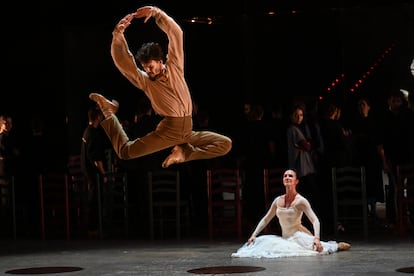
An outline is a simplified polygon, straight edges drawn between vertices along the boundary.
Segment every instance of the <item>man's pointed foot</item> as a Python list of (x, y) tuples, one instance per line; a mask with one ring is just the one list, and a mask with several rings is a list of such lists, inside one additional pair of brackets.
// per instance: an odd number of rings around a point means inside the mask
[(182, 147), (178, 146), (175, 146), (173, 149), (171, 154), (166, 158), (162, 164), (163, 169), (164, 168), (168, 168), (170, 165), (184, 162), (185, 158), (185, 156)]
[(105, 117), (106, 118), (117, 112), (119, 108), (119, 103), (115, 100), (110, 101), (108, 100), (103, 96), (97, 93), (90, 93), (89, 96), (90, 99), (96, 102), (101, 110)]

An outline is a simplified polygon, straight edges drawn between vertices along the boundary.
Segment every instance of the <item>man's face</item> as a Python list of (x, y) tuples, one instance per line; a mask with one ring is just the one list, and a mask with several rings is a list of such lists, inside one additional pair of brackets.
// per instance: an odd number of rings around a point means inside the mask
[(150, 79), (154, 81), (155, 80), (159, 77), (160, 77), (162, 72), (163, 72), (163, 64), (161, 60), (152, 60), (147, 63), (141, 63), (141, 65), (145, 71), (148, 75)]

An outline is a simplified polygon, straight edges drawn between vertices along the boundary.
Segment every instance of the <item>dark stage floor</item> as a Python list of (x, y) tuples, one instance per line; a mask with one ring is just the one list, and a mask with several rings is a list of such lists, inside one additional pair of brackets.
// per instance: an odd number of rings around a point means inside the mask
[(341, 236), (340, 239), (352, 243), (352, 248), (348, 251), (342, 251), (329, 255), (313, 257), (295, 257), (272, 259), (233, 258), (229, 255), (237, 250), (242, 242), (229, 240), (213, 241), (201, 238), (184, 238), (178, 241), (173, 239), (150, 241), (129, 239), (113, 240), (72, 240), (68, 241), (60, 240), (0, 240), (0, 275), (22, 274), (73, 275), (204, 275), (328, 275), (401, 275), (414, 272), (414, 237), (399, 237), (393, 232), (372, 235), (366, 238)]

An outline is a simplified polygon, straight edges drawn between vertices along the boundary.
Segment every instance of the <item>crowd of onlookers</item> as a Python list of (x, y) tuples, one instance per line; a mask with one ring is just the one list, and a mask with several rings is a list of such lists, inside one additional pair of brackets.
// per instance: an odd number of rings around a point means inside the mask
[(332, 229), (332, 211), (331, 168), (345, 166), (364, 166), (366, 171), (367, 197), (369, 212), (372, 217), (376, 216), (376, 203), (386, 203), (386, 224), (396, 224), (395, 183), (395, 168), (398, 164), (414, 162), (414, 107), (413, 94), (405, 94), (399, 90), (389, 92), (384, 99), (384, 105), (380, 105), (368, 97), (353, 95), (345, 100), (329, 99), (294, 100), (285, 106), (284, 110), (276, 109), (266, 113), (263, 103), (246, 103), (246, 120), (237, 128), (241, 131), (234, 139), (235, 151), (239, 164), (246, 173), (245, 189), (249, 191), (245, 202), (247, 215), (254, 221), (264, 212), (261, 170), (265, 167), (277, 166), (294, 168), (298, 171), (300, 178), (299, 190), (309, 198), (322, 220), (322, 230)]
[[(366, 167), (366, 175), (368, 208), (372, 217), (376, 214), (375, 207), (377, 202), (386, 203), (387, 223), (392, 224), (396, 222), (396, 212), (393, 192), (395, 165), (414, 162), (414, 110), (413, 93), (407, 95), (398, 90), (390, 92), (384, 99), (382, 106), (368, 97), (353, 95), (345, 100), (297, 97), (288, 102), (269, 103), (244, 101), (233, 123), (224, 127), (216, 125), (217, 121), (211, 120), (214, 111), (207, 108), (201, 103), (194, 103), (193, 124), (196, 130), (225, 130), (234, 142), (230, 153), (220, 158), (193, 161), (172, 166), (172, 168), (181, 170), (184, 178), (182, 190), (191, 196), (193, 204), (193, 222), (195, 226), (205, 227), (207, 222), (205, 168), (210, 167), (239, 167), (244, 173), (243, 191), (244, 219), (248, 222), (256, 222), (265, 212), (263, 189), (263, 168), (272, 167), (295, 168), (300, 176), (299, 192), (305, 194), (321, 218), (322, 230), (329, 231), (331, 221), (331, 181), (330, 168), (351, 165)], [(13, 136), (12, 116), (0, 116), (0, 162), (2, 206), (7, 205), (7, 176), (16, 176), (16, 199), (28, 207), (28, 224), (36, 225), (39, 215), (36, 197), (38, 193), (36, 175), (47, 169), (47, 156), (44, 151), (47, 147), (48, 139), (44, 134), (45, 122), (37, 118), (31, 120), (31, 136), (20, 139)], [(131, 216), (137, 219), (146, 215), (145, 206), (146, 192), (145, 173), (154, 168), (160, 168), (162, 161), (169, 153), (169, 149), (140, 158), (126, 161), (114, 158), (115, 169), (129, 172), (129, 200), (138, 205), (136, 214)], [(131, 140), (140, 137), (155, 128), (160, 118), (155, 114), (147, 101), (143, 99), (131, 120), (124, 120), (123, 124)], [(388, 178), (386, 192), (383, 181), (384, 173)], [(24, 170), (15, 168), (24, 165)], [(110, 149), (110, 143), (105, 146)]]
[[(332, 213), (331, 168), (345, 166), (364, 166), (366, 171), (367, 198), (370, 217), (375, 217), (377, 203), (386, 203), (386, 224), (394, 224), (396, 220), (396, 212), (394, 199), (395, 177), (395, 168), (397, 164), (414, 162), (414, 109), (413, 94), (405, 94), (399, 90), (394, 90), (384, 97), (382, 105), (366, 96), (352, 95), (345, 99), (331, 98), (321, 99), (309, 97), (298, 97), (288, 102), (272, 104), (258, 102), (244, 102), (240, 112), (233, 123), (225, 128), (214, 124), (212, 119), (214, 111), (206, 109), (201, 105), (195, 104), (194, 117), (194, 129), (224, 129), (233, 141), (233, 148), (228, 155), (211, 160), (201, 160), (175, 166), (182, 169), (188, 177), (187, 189), (193, 197), (195, 204), (195, 221), (206, 222), (205, 168), (219, 166), (240, 168), (244, 174), (243, 190), (244, 218), (248, 223), (256, 221), (265, 213), (263, 190), (263, 168), (270, 167), (294, 168), (298, 171), (300, 178), (299, 190), (309, 198), (322, 220), (322, 229), (328, 231), (332, 228)], [(128, 161), (123, 164), (144, 162), (130, 167), (133, 172), (135, 167), (157, 166), (168, 153), (162, 152), (145, 160)], [(135, 123), (124, 125), (132, 133)], [(153, 114), (142, 116), (147, 119), (157, 117)], [(131, 134), (131, 138), (140, 136), (136, 135)]]

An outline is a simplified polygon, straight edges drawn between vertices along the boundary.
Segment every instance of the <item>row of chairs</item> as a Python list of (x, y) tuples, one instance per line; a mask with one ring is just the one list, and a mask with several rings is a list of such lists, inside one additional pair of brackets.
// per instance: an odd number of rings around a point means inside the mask
[[(338, 227), (336, 227), (339, 222), (357, 226), (362, 225), (363, 232), (365, 237), (369, 235), (367, 202), (366, 197), (366, 175), (364, 167), (345, 167), (341, 168), (332, 168), (334, 220), (334, 229), (336, 236), (338, 233)], [(414, 163), (396, 165), (395, 186), (395, 197), (397, 217), (397, 230), (400, 237), (406, 236), (410, 230), (414, 230)]]
[[(226, 232), (232, 232), (236, 234), (238, 239), (242, 240), (242, 172), (238, 169), (216, 169), (207, 171), (208, 199), (209, 238), (213, 239), (217, 234), (222, 235)], [(363, 167), (332, 168), (334, 228), (335, 234), (338, 234), (336, 225), (340, 222), (349, 225), (361, 225), (362, 221), (364, 235), (368, 236), (368, 225), (367, 206), (365, 183), (365, 171)], [(284, 171), (283, 168), (263, 169), (263, 184), (265, 200), (265, 207), (268, 209), (277, 195), (283, 194), (285, 190), (282, 179)], [(280, 226), (276, 220), (272, 220), (263, 232), (268, 233), (281, 233)], [(357, 208), (356, 212), (350, 212), (352, 208)]]
[[(174, 225), (176, 238), (181, 240), (181, 233), (183, 229), (189, 234), (190, 225), (191, 201), (187, 198), (181, 198), (181, 177), (179, 171), (162, 169), (164, 170), (148, 171), (149, 228), (150, 238), (164, 238), (169, 226)], [(235, 233), (238, 239), (242, 239), (242, 193), (243, 173), (238, 169), (220, 168), (222, 169), (207, 170), (207, 184), (208, 234), (210, 239), (214, 239), (217, 234), (221, 236), (225, 233)], [(332, 168), (332, 176), (334, 232), (337, 236), (339, 223), (345, 224), (351, 227), (356, 226), (362, 229), (364, 236), (368, 236), (368, 221), (365, 178), (365, 167), (360, 167)], [(265, 205), (268, 209), (276, 196), (285, 192), (282, 180), (282, 175), (284, 171), (282, 168), (263, 169)], [(407, 204), (412, 202), (412, 198), (407, 198), (407, 188), (405, 188), (405, 197), (399, 196), (400, 209), (408, 209)], [(281, 231), (278, 222), (274, 221), (264, 230), (269, 233), (276, 233)], [(408, 185), (405, 167), (399, 166), (399, 182), (403, 181), (405, 186)], [(399, 218), (401, 233), (408, 226), (402, 222), (408, 220), (404, 217)], [(124, 218), (128, 217), (126, 204)], [(402, 215), (406, 216), (408, 212), (398, 212)], [(124, 231), (128, 231), (127, 223)]]
[[(41, 239), (59, 239), (64, 237), (68, 240), (75, 236), (81, 237), (85, 228), (85, 222), (81, 219), (82, 213), (84, 192), (82, 192), (84, 183), (76, 177), (67, 173), (57, 172), (50, 172), (39, 175), (40, 215)], [(109, 182), (105, 185), (109, 187), (99, 187), (98, 192), (99, 203), (97, 216), (99, 223), (99, 237), (103, 238), (104, 228), (108, 224), (116, 225), (120, 225), (124, 224), (124, 235), (128, 237), (128, 232), (129, 228), (128, 221), (129, 216), (128, 211), (129, 207), (128, 203), (127, 182), (127, 177), (126, 173), (109, 173)], [(110, 218), (110, 222), (105, 223), (104, 219)], [(101, 192), (110, 188), (108, 193)], [(107, 195), (110, 195), (109, 200)]]
[[(70, 239), (74, 226), (81, 226), (81, 187), (85, 185), (79, 166), (79, 158), (72, 156), (68, 166), (69, 170), (68, 174), (53, 174), (41, 175), (39, 179), (41, 195), (42, 231), (42, 239), (57, 233), (56, 229), (65, 229), (66, 239)], [(163, 238), (167, 235), (167, 227), (174, 225), (176, 238), (180, 240), (183, 225), (188, 235), (190, 227), (190, 199), (181, 197), (181, 176), (179, 170), (164, 169), (151, 171), (147, 173), (148, 194), (149, 228), (150, 239)], [(109, 183), (98, 189), (98, 213), (99, 235), (101, 239), (108, 230), (104, 228), (109, 224), (124, 228), (124, 237), (129, 237), (129, 210), (133, 207), (129, 204), (128, 193), (128, 174), (124, 172), (112, 172), (108, 174)], [(62, 217), (66, 218), (63, 226)], [(109, 223), (104, 221), (109, 217)]]
[[(79, 195), (79, 187), (81, 179), (73, 168), (67, 173), (50, 174), (39, 175), (39, 188), (41, 201), (41, 233), (43, 240), (50, 236), (55, 237), (57, 229), (64, 230), (66, 239), (71, 239), (74, 229), (81, 224), (80, 219), (81, 206)], [(181, 183), (181, 176), (179, 171), (163, 169), (148, 172), (149, 227), (150, 239), (164, 238), (167, 224), (174, 225), (176, 239), (181, 239), (183, 227), (189, 234), (191, 211), (191, 202), (189, 198), (182, 198), (180, 189)], [(243, 172), (238, 169), (219, 168), (206, 171), (208, 222), (208, 235), (211, 240), (224, 233), (235, 233), (238, 239), (243, 240), (242, 209), (242, 200)], [(338, 230), (336, 226), (339, 222), (362, 227), (363, 235), (368, 236), (368, 221), (365, 182), (365, 167), (332, 168), (334, 229), (336, 235)], [(413, 218), (414, 192), (414, 164), (397, 166), (397, 183), (396, 192), (398, 208), (398, 229), (401, 236), (406, 235), (409, 230), (414, 228)], [(276, 196), (284, 192), (282, 177), (284, 169), (280, 168), (263, 169), (265, 205), (268, 209)], [(129, 227), (128, 222), (129, 212), (127, 184), (128, 180), (126, 173), (111, 176), (117, 188), (111, 191), (119, 196), (120, 201), (115, 204), (121, 212), (118, 216), (124, 224), (125, 235), (128, 236)], [(268, 225), (265, 231), (276, 233), (281, 230), (277, 222)], [(100, 219), (100, 234), (104, 223)], [(102, 219), (103, 213), (98, 215)], [(350, 212), (353, 207), (356, 211)]]
[[(78, 159), (74, 158), (69, 160), (68, 173), (47, 173), (39, 176), (41, 235), (42, 239), (61, 235), (63, 229), (67, 240), (81, 231), (81, 190), (84, 185), (82, 174), (79, 168)], [(191, 205), (189, 198), (181, 198), (181, 176), (179, 171), (162, 169), (148, 172), (149, 233), (152, 240), (157, 237), (164, 238), (167, 227), (173, 225), (177, 239), (181, 238), (182, 227), (189, 234)], [(222, 168), (206, 171), (207, 181), (208, 234), (210, 239), (226, 233), (236, 233), (238, 239), (242, 239), (242, 198), (243, 174), (239, 169)], [(356, 224), (360, 220), (363, 226), (364, 234), (368, 235), (368, 227), (365, 192), (365, 172), (363, 167), (359, 168), (334, 168), (332, 172), (333, 181), (334, 225), (340, 222), (348, 224)], [(110, 177), (111, 181), (111, 208), (121, 211), (113, 217), (120, 218), (116, 225), (124, 224), (124, 235), (128, 236), (129, 227), (128, 182), (126, 173), (112, 173)], [(267, 210), (276, 196), (284, 192), (282, 180), (283, 169), (279, 168), (263, 169), (265, 204)], [(104, 228), (102, 200), (99, 200), (99, 236), (103, 236)], [(264, 231), (272, 233), (280, 232), (279, 225), (275, 219)], [(400, 209), (407, 208), (404, 204), (409, 203), (410, 199), (400, 200)], [(349, 209), (354, 207), (359, 208), (356, 213), (349, 214)], [(405, 224), (401, 223), (399, 229), (405, 229)], [(100, 194), (99, 198), (103, 199), (106, 195)], [(401, 216), (400, 222), (407, 220)]]
[[(362, 233), (366, 238), (369, 234), (368, 209), (366, 190), (366, 173), (364, 167), (349, 167), (333, 168), (331, 172), (333, 206), (333, 232), (337, 237), (339, 223), (347, 225), (350, 230), (356, 233)], [(209, 235), (210, 239), (214, 238), (215, 234), (231, 229), (236, 233), (238, 238), (242, 240), (242, 176), (239, 169), (217, 169), (208, 171), (207, 170)], [(396, 197), (398, 217), (398, 235), (403, 236), (407, 235), (408, 231), (414, 229), (414, 163), (397, 166), (396, 175)], [(263, 169), (263, 180), (265, 200), (265, 207), (268, 209), (276, 196), (284, 193), (284, 187), (282, 181), (284, 169), (280, 168)], [(273, 220), (264, 231), (270, 233), (280, 233), (281, 229), (277, 221)], [(231, 218), (229, 223), (229, 213)]]

